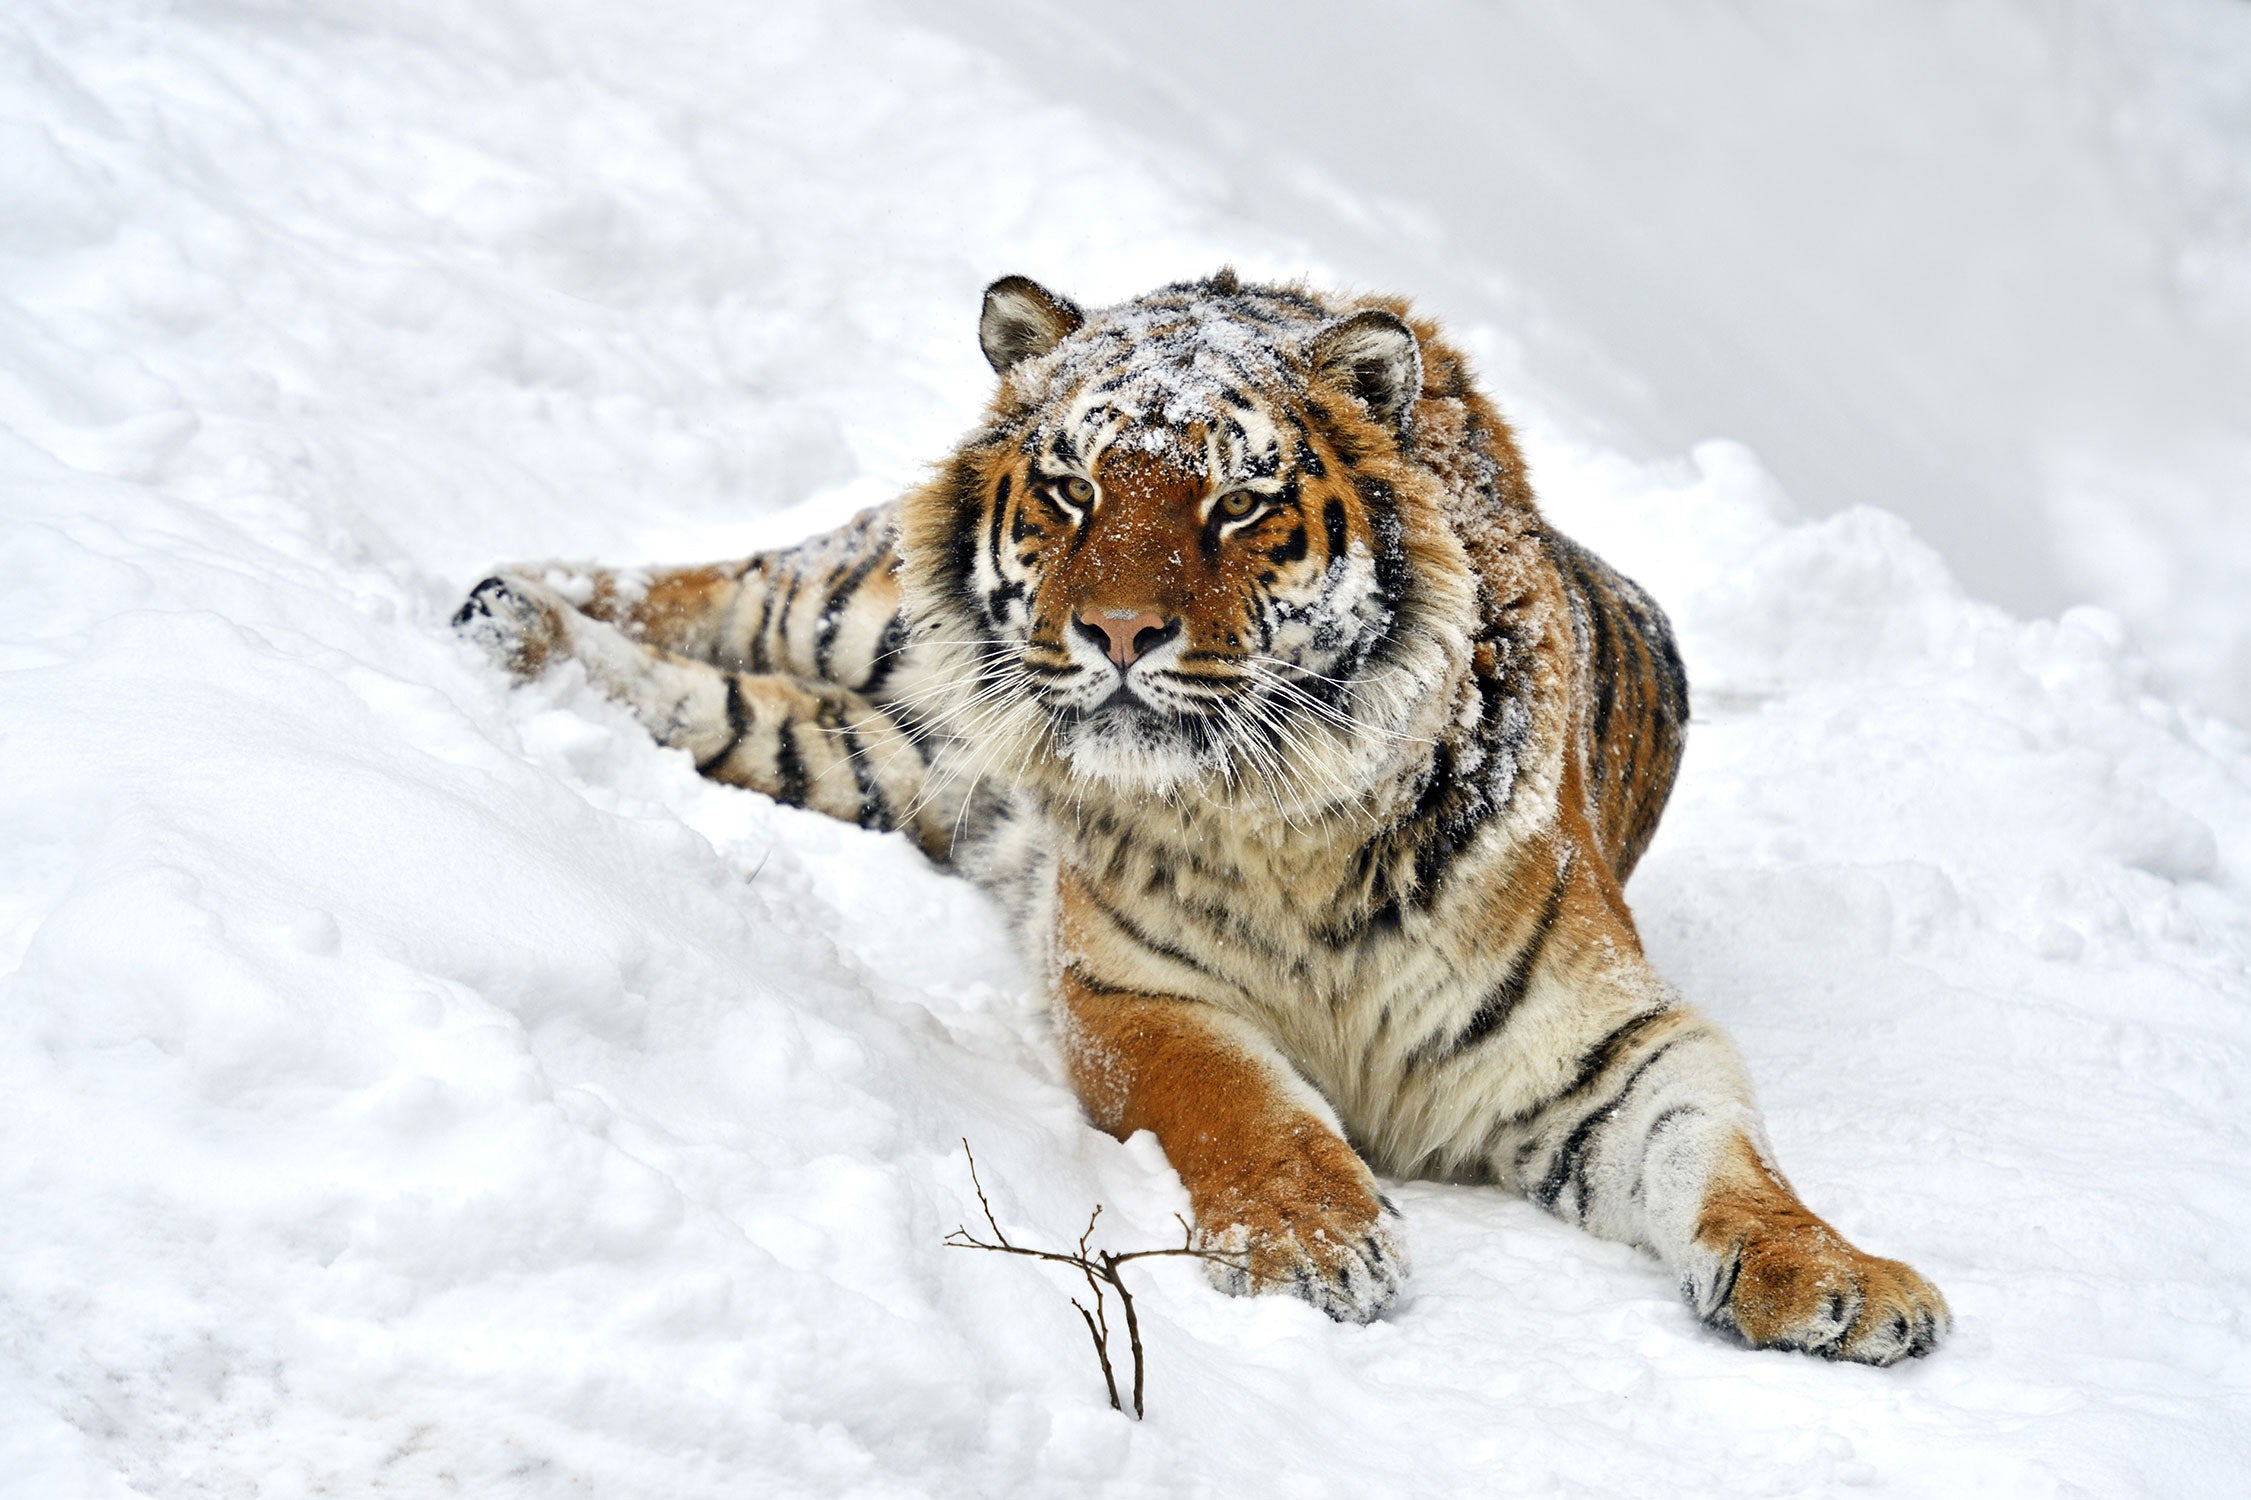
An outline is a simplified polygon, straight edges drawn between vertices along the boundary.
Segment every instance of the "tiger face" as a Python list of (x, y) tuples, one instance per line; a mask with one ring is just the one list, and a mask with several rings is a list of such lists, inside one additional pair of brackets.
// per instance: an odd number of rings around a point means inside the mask
[(1019, 277), (988, 290), (981, 341), (1003, 383), (991, 419), (902, 517), (908, 582), (921, 581), (930, 629), (963, 652), (977, 741), (1013, 741), (1022, 759), (1047, 754), (1073, 777), (1160, 795), (1194, 782), (1210, 793), (1255, 786), (1267, 798), (1311, 801), (1361, 779), (1414, 708), (1402, 615), (1411, 611), (1407, 510), (1396, 472), (1421, 374), (1417, 337), (1395, 314), (1375, 308), (1342, 315), (1290, 289), (1244, 288), (1226, 273), (1092, 314)]

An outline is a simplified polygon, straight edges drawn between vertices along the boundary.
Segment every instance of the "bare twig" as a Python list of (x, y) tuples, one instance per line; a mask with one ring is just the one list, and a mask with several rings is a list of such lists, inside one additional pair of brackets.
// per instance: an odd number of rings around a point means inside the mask
[(1131, 1299), (1125, 1292), (1117, 1270), (1120, 1260), (1118, 1256), (1105, 1252), (1103, 1258), (1105, 1271), (1119, 1289), (1129, 1340), (1134, 1375), (1133, 1396), (1136, 1418), (1144, 1411), (1144, 1358), (1137, 1320)]
[(965, 1138), (962, 1143), (979, 1203), (993, 1240), (980, 1240), (964, 1227), (958, 1227), (944, 1238), (949, 1246), (1010, 1254), (1074, 1267), (1084, 1276), (1092, 1294), (1093, 1308), (1072, 1297), (1071, 1304), (1081, 1315), (1093, 1344), (1113, 1410), (1123, 1410), (1110, 1351), (1105, 1288), (1116, 1293), (1120, 1302), (1133, 1366), (1132, 1415), (1138, 1420), (1144, 1413), (1144, 1351), (1131, 1294), (1119, 1269), (1130, 1261), (1158, 1257), (1195, 1258), (1243, 1268), (1235, 1257), (1195, 1246), (1192, 1228), (1176, 1215), (1183, 1231), (1183, 1244), (1176, 1248), (1153, 1248), (1119, 1253), (1093, 1247), (1092, 1238), (1103, 1206), (1096, 1204), (1078, 1241), (1076, 1253), (1044, 1250), (1012, 1243), (1000, 1228), (978, 1174), (974, 1157)]
[[(1072, 1305), (1081, 1313), (1093, 1342), (1111, 1405), (1114, 1410), (1122, 1410), (1113, 1367), (1108, 1353), (1107, 1330), (1100, 1325), (1095, 1315), (1089, 1312), (1076, 1298), (1071, 1298)], [(1141, 1413), (1137, 1393), (1136, 1417)], [(1136, 1373), (1138, 1383), (1139, 1369), (1137, 1364)], [(1100, 1294), (1097, 1290), (1098, 1306)]]

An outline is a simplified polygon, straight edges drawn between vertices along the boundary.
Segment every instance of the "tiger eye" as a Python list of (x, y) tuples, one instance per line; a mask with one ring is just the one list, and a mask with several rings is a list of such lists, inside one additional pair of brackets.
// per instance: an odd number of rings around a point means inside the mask
[(1258, 503), (1258, 497), (1250, 491), (1236, 491), (1223, 496), (1219, 502), (1222, 512), (1228, 517), (1238, 519), (1248, 515), (1255, 509)]
[(1095, 493), (1095, 486), (1084, 477), (1074, 475), (1068, 477), (1063, 481), (1062, 488), (1065, 495), (1074, 503), (1083, 505), (1091, 501)]

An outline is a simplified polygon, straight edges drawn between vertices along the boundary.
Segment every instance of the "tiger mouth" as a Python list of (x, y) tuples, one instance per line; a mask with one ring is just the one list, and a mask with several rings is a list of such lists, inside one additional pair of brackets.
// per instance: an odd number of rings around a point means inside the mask
[(1150, 701), (1126, 682), (1120, 682), (1098, 703), (1068, 712), (1067, 717), (1071, 723), (1098, 727), (1112, 723), (1125, 726), (1170, 725), (1180, 722), (1185, 716), (1174, 710), (1162, 707)]
[(1202, 713), (1155, 705), (1123, 684), (1101, 702), (1088, 707), (1066, 710), (1056, 715), (1056, 731), (1063, 741), (1083, 746), (1095, 744), (1206, 755), (1214, 748), (1215, 727)]

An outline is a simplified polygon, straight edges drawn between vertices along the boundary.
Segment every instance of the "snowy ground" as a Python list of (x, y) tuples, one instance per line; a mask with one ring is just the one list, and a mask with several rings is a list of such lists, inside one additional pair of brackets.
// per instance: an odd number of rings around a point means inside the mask
[[(1465, 328), (1527, 435), (1548, 508), (1664, 599), (1682, 631), (1700, 712), (1685, 781), (1632, 894), (1655, 956), (1739, 1037), (1798, 1185), (1850, 1234), (1938, 1279), (1960, 1323), (1938, 1356), (1889, 1372), (1737, 1351), (1696, 1326), (1654, 1263), (1487, 1190), (1402, 1185), (1418, 1268), (1409, 1301), (1378, 1326), (1342, 1329), (1297, 1303), (1221, 1299), (1178, 1262), (1142, 1275), (1151, 1415), (1138, 1427), (1109, 1412), (1064, 1287), (1038, 1268), (940, 1247), (974, 1205), (956, 1141), (970, 1137), (1010, 1228), (1060, 1240), (1100, 1201), (1112, 1245), (1164, 1243), (1183, 1196), (1151, 1144), (1096, 1135), (1064, 1091), (1036, 998), (977, 898), (901, 845), (716, 787), (568, 682), (511, 694), (443, 625), (485, 563), (522, 554), (686, 561), (799, 535), (897, 489), (967, 424), (988, 379), (970, 336), (978, 287), (1016, 268), (1098, 301), (1231, 260), (1251, 273), (1345, 274), (1362, 250), (1266, 212), (1240, 138), (1194, 148), (1034, 64), (1039, 37), (982, 32), (964, 3), (939, 36), (879, 7), (758, 8), (691, 0), (260, 0), (182, 5), (14, 0), (0, 25), (0, 1088), (0, 1487), (9, 1500), (125, 1495), (1185, 1495), (1746, 1494), (2232, 1495), (2251, 1467), (2251, 735), (2197, 706), (2236, 703), (2224, 653), (2251, 641), (2250, 554), (2225, 431), (2195, 475), (2109, 444), (2080, 471), (2132, 629), (2101, 608), (2019, 620), (1971, 597), (1902, 520), (1793, 500), (1742, 444), (1621, 441), (1596, 385), (1542, 376), (1572, 303), (1547, 289), (1547, 332)], [(2144, 133), (2173, 130), (2190, 74), (2218, 131), (2251, 75), (2232, 0), (2171, 0), (2134, 33)], [(2230, 263), (2207, 256), (2187, 341), (2232, 327)], [(2225, 222), (2226, 171), (2194, 177), (2159, 226)]]

